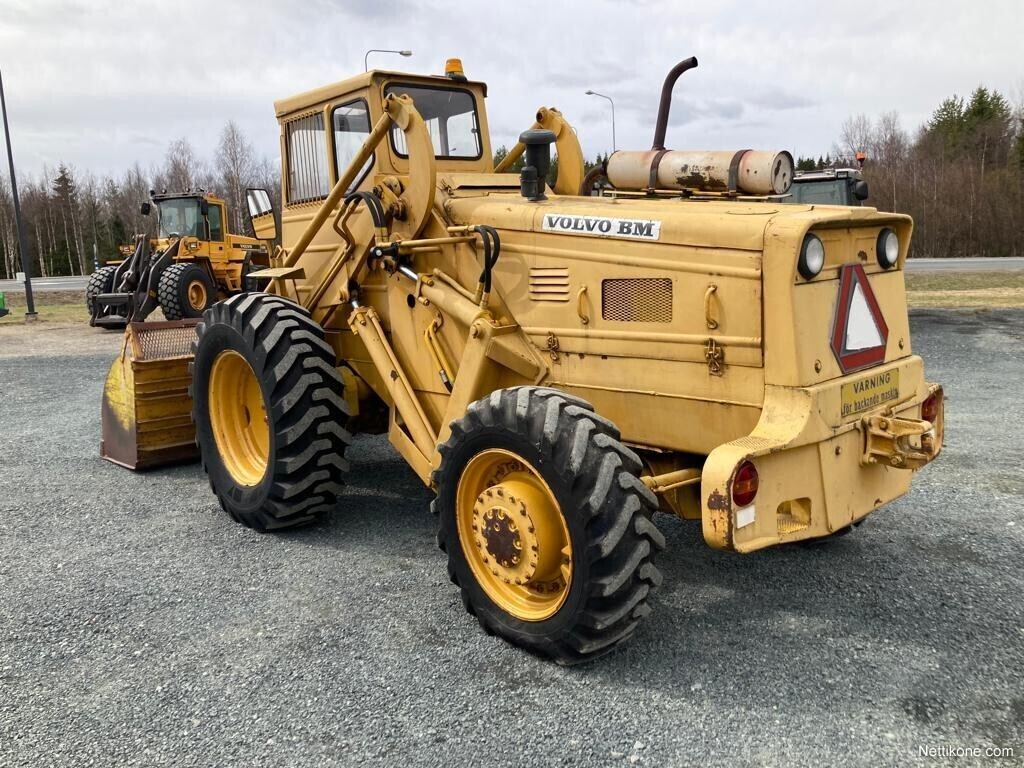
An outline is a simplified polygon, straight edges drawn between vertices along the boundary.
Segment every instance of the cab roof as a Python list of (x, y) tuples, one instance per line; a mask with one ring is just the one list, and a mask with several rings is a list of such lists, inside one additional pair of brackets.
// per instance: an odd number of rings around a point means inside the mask
[(481, 88), (485, 98), (487, 94), (486, 82), (478, 81), (458, 81), (442, 75), (428, 75), (386, 70), (371, 70), (340, 81), (288, 97), (274, 102), (275, 115), (280, 118), (317, 105), (385, 80), (399, 79), (405, 82), (428, 85), (463, 86), (476, 86)]
[(193, 199), (197, 200), (206, 198), (209, 201), (223, 202), (224, 200), (216, 194), (200, 190), (195, 191), (177, 192), (164, 191), (157, 193), (153, 192), (150, 196), (151, 201), (158, 202), (177, 199)]
[(860, 169), (848, 168), (828, 168), (812, 171), (796, 171), (793, 178), (793, 182), (818, 181), (851, 178), (860, 179), (862, 176)]

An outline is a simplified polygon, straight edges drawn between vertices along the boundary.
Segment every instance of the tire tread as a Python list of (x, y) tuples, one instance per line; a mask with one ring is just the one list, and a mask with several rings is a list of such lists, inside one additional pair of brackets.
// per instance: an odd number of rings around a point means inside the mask
[[(658, 502), (637, 477), (641, 464), (635, 453), (621, 442), (619, 430), (612, 422), (595, 414), (590, 403), (557, 390), (544, 387), (526, 386), (499, 390), (471, 404), (464, 415), (452, 424), (450, 439), (439, 446), (440, 464), (432, 477), (440, 493), (431, 506), (439, 519), (438, 546), (447, 553), (449, 578), (461, 589), (465, 609), (476, 617), (483, 629), (563, 664), (576, 664), (604, 654), (633, 634), (641, 618), (650, 613), (649, 599), (663, 579), (652, 559), (664, 546), (664, 538), (650, 519)], [(441, 508), (446, 484), (458, 482), (454, 456), (462, 445), (483, 427), (527, 436), (542, 453), (551, 459), (550, 467), (571, 485), (573, 502), (582, 513), (587, 538), (580, 556), (586, 557), (589, 575), (581, 608), (573, 624), (560, 633), (542, 637), (514, 632), (493, 617), (497, 607), (490, 603), (475, 604), (474, 593), (459, 583), (460, 548), (454, 510)]]
[[(349, 468), (344, 456), (352, 436), (342, 427), (350, 413), (343, 395), (343, 382), (336, 368), (333, 350), (324, 340), (322, 329), (299, 306), (271, 294), (252, 293), (235, 295), (206, 310), (192, 347), (195, 356), (211, 328), (222, 323), (236, 330), (263, 364), (256, 372), (264, 393), (269, 392), (269, 413), (275, 449), (270, 486), (264, 503), (254, 511), (236, 510), (216, 487), (210, 471), (208, 453), (217, 447), (200, 445), (203, 465), (222, 508), (237, 521), (256, 530), (270, 531), (308, 523), (334, 508), (342, 487), (339, 477)], [(194, 421), (203, 418), (195, 404)]]

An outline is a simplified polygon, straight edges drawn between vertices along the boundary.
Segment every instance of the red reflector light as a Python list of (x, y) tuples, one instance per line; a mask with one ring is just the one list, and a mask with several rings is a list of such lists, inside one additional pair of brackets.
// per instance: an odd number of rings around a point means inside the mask
[(934, 425), (938, 416), (939, 406), (941, 402), (942, 395), (941, 390), (937, 390), (930, 395), (922, 402), (921, 409), (921, 418), (925, 421), (927, 421)]
[(735, 472), (732, 484), (732, 498), (735, 505), (739, 507), (745, 507), (752, 503), (757, 493), (759, 480), (757, 470), (751, 461), (744, 461)]

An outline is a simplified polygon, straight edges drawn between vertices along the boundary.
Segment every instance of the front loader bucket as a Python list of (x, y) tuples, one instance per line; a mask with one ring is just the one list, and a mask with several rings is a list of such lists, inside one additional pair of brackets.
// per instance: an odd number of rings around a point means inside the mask
[(188, 366), (192, 359), (191, 346), (199, 319), (128, 324), (121, 354), (110, 367), (103, 392), (101, 457), (135, 471), (173, 463), (192, 461), (198, 458), (194, 427), (191, 418), (192, 401), (189, 392), (190, 377)]

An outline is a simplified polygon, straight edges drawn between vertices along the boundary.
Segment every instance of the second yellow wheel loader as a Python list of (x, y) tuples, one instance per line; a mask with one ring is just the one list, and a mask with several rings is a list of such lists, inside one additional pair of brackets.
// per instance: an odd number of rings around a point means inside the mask
[[(493, 168), (484, 105), (485, 85), (466, 79), (454, 61), (446, 78), (374, 71), (276, 103), (283, 148), (282, 248), (265, 271), (266, 292), (235, 295), (207, 310), (196, 329), (191, 370), (192, 413), (203, 466), (221, 506), (236, 520), (263, 531), (310, 522), (325, 514), (360, 515), (359, 505), (342, 490), (351, 430), (380, 430), (436, 497), (437, 539), (466, 608), (487, 632), (566, 664), (604, 654), (634, 633), (663, 577), (654, 562), (665, 542), (651, 518), (658, 511), (696, 520), (709, 546), (739, 553), (838, 534), (908, 490), (913, 473), (938, 455), (943, 439), (943, 396), (911, 349), (903, 276), (911, 219), (870, 208), (781, 204), (792, 177), (792, 158), (782, 151), (679, 152), (663, 147), (673, 83), (693, 59), (680, 63), (666, 81), (651, 151), (617, 151), (599, 171), (608, 178), (601, 196), (590, 196), (576, 135), (556, 109), (542, 109), (509, 156), (526, 158), (519, 176)], [(266, 192), (252, 191), (249, 204), (257, 234), (271, 239), (277, 232)], [(556, 184), (545, 184), (552, 143), (560, 157)], [(128, 401), (112, 405), (111, 413), (131, 423)], [(176, 349), (175, 372), (188, 359)]]
[(229, 219), (225, 200), (200, 191), (174, 194), (151, 192), (151, 201), (142, 204), (142, 212), (147, 216), (155, 208), (158, 216), (157, 237), (151, 240), (142, 235), (136, 238), (134, 247), (124, 248), (126, 257), (120, 264), (103, 266), (92, 274), (86, 288), (86, 301), (92, 326), (122, 329), (128, 322), (142, 322), (159, 307), (167, 320), (197, 318), (218, 299), (258, 287), (251, 279), (251, 274), (269, 265), (269, 245), (257, 239), (232, 234), (226, 230)]

